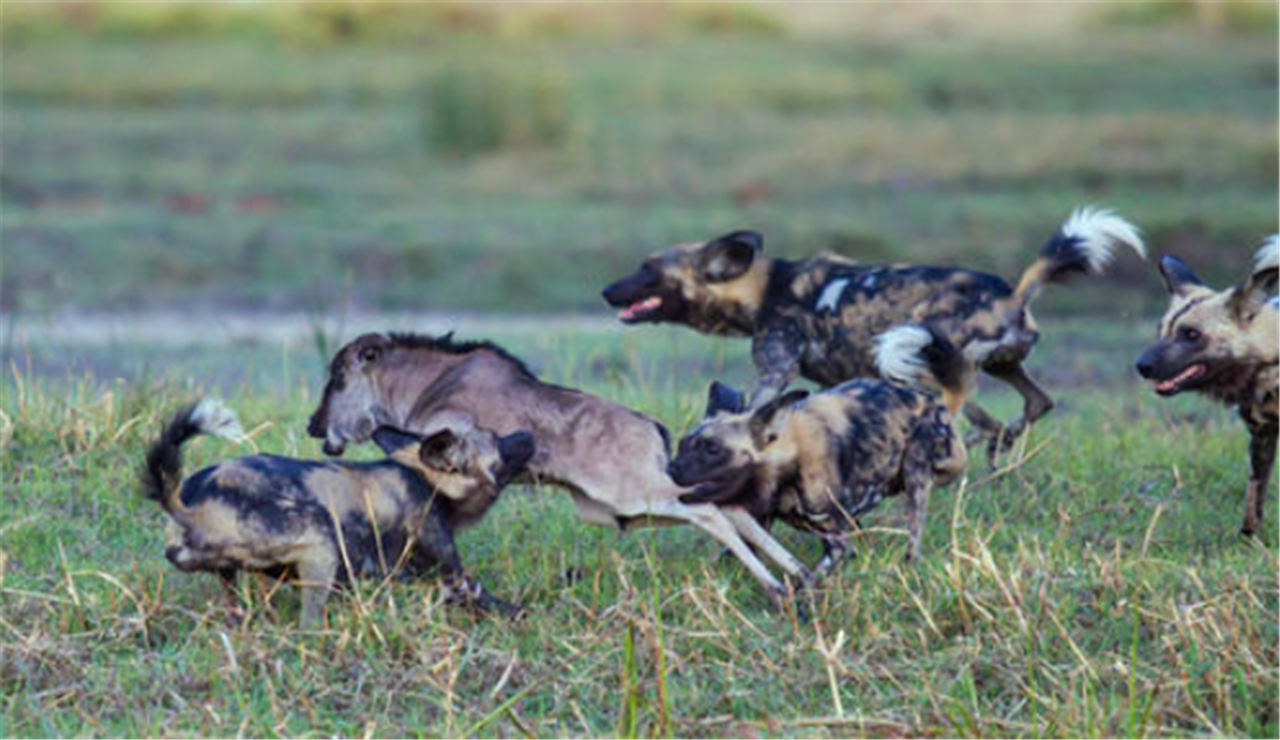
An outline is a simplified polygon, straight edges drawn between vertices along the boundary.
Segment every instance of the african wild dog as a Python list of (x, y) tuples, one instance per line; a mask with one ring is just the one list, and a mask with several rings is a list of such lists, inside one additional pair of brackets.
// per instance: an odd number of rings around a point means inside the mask
[(1044, 286), (1060, 282), (1070, 275), (1100, 272), (1112, 259), (1116, 245), (1125, 245), (1146, 256), (1138, 230), (1110, 210), (1078, 209), (1051, 238), (1014, 288), (996, 275), (954, 268), (862, 265), (829, 253), (794, 262), (765, 255), (760, 234), (742, 230), (705, 242), (680, 245), (650, 256), (637, 272), (606, 287), (602, 295), (625, 323), (680, 323), (706, 334), (750, 337), (759, 382), (750, 402), (754, 408), (779, 394), (799, 375), (826, 387), (876, 374), (872, 339), (895, 325), (928, 322), (983, 371), (1011, 385), (1024, 397), (1024, 413), (1006, 428), (974, 403), (967, 405), (966, 414), (991, 440), (991, 451), (1010, 442), (1054, 407), (1051, 399), (1021, 367), (1039, 337), (1037, 327), (1028, 307)]
[(787, 591), (750, 549), (752, 544), (799, 581), (808, 577), (803, 565), (752, 518), (738, 508), (683, 504), (678, 497), (687, 492), (668, 476), (669, 443), (666, 430), (652, 418), (596, 396), (540, 381), (522, 362), (490, 342), (456, 342), (451, 335), (440, 337), (400, 334), (368, 334), (351, 341), (334, 356), (323, 395), (308, 427), (311, 436), (325, 440), (325, 452), (340, 456), (347, 444), (367, 442), (376, 427), (384, 424), (425, 434), (452, 418), (474, 419), (476, 424), (501, 432), (529, 428), (535, 437), (536, 453), (527, 467), (531, 479), (565, 488), (572, 496), (582, 521), (625, 529), (648, 524), (692, 523), (726, 545), (746, 566), (777, 602)]
[(364, 463), (312, 462), (270, 455), (255, 455), (225, 461), (182, 478), (181, 446), (202, 433), (234, 438), (242, 435), (235, 415), (218, 401), (206, 400), (176, 414), (148, 450), (143, 475), (145, 492), (168, 514), (166, 557), (181, 570), (214, 572), (220, 577), (236, 613), (235, 578), (240, 569), (293, 576), (303, 589), (302, 625), (318, 624), (331, 587), (354, 577), (442, 568), (451, 600), (462, 599), (482, 609), (514, 614), (516, 607), (494, 597), (465, 575), (454, 542), (454, 532), (478, 520), (497, 499), (503, 486), (523, 469), (535, 450), (532, 435), (524, 431), (501, 437), (481, 429), (443, 429), (424, 439), (384, 429), (378, 439), (390, 455), (383, 461)]
[(890, 380), (856, 379), (809, 397), (807, 391), (790, 391), (753, 410), (747, 410), (729, 393), (713, 389), (707, 417), (684, 437), (671, 468), (676, 481), (698, 488), (684, 500), (741, 505), (759, 519), (781, 518), (796, 528), (818, 534), (824, 541), (825, 553), (814, 574), (820, 579), (853, 551), (848, 542), (859, 517), (873, 508), (886, 496), (905, 492), (910, 540), (908, 559), (918, 558), (930, 487), (947, 485), (963, 473), (968, 459), (964, 443), (953, 431), (953, 418), (968, 396), (973, 375), (963, 354), (938, 332), (919, 325), (893, 328), (876, 341), (879, 375)]
[(1170, 397), (1184, 391), (1196, 391), (1237, 409), (1250, 433), (1251, 473), (1247, 490), (1242, 535), (1256, 535), (1264, 519), (1265, 498), (1277, 451), (1280, 344), (1280, 306), (1276, 297), (1280, 245), (1274, 235), (1257, 251), (1253, 273), (1238, 286), (1219, 292), (1207, 287), (1191, 268), (1174, 256), (1165, 256), (1159, 264), (1172, 301), (1160, 325), (1158, 342), (1139, 358), (1137, 369), (1143, 378), (1154, 381), (1157, 394)]

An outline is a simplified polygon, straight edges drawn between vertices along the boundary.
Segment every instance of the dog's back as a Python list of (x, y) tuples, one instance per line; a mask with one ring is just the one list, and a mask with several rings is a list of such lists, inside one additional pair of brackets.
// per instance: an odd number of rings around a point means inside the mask
[(191, 570), (210, 570), (231, 562), (250, 569), (292, 564), (307, 550), (332, 547), (338, 560), (338, 579), (387, 572), (397, 564), (417, 530), (425, 507), (431, 498), (431, 488), (420, 474), (391, 460), (370, 463), (339, 463), (306, 461), (272, 455), (257, 455), (229, 460), (198, 471), (183, 482), (179, 494), (183, 512), (179, 521), (185, 534), (180, 548), (167, 554), (176, 565)]

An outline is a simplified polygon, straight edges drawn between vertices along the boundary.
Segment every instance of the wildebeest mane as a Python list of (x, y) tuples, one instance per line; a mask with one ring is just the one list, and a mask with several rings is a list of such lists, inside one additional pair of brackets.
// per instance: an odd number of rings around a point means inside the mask
[(537, 377), (522, 360), (495, 343), (486, 340), (468, 341), (461, 341), (453, 339), (453, 331), (437, 336), (414, 333), (391, 333), (389, 337), (394, 347), (406, 349), (421, 349), (452, 354), (465, 354), (482, 350), (488, 350), (514, 365), (520, 373), (536, 381)]

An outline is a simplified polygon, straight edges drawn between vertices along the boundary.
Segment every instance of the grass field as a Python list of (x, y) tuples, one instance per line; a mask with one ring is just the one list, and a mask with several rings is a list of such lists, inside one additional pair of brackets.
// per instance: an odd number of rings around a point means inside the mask
[[(1240, 541), (1246, 435), (1228, 414), (1189, 399), (1161, 403), (1131, 380), (1127, 363), (1141, 346), (1141, 327), (1057, 321), (1033, 363), (1062, 404), (996, 476), (976, 462), (963, 486), (934, 495), (923, 562), (906, 569), (899, 502), (891, 501), (872, 517), (855, 561), (817, 593), (810, 624), (774, 612), (745, 571), (718, 558), (719, 546), (688, 528), (618, 533), (578, 524), (565, 494), (511, 489), (493, 514), (460, 540), (469, 568), (499, 594), (525, 603), (530, 614), (514, 624), (441, 606), (436, 583), (366, 583), (331, 602), (325, 631), (299, 633), (295, 592), (250, 581), (251, 622), (229, 628), (214, 579), (177, 574), (163, 559), (162, 516), (138, 495), (135, 477), (143, 446), (167, 411), (214, 388), (238, 408), (260, 450), (318, 458), (318, 445), (301, 434), (319, 386), (320, 361), (310, 348), (238, 350), (262, 376), (225, 375), (225, 348), (192, 346), (177, 355), (166, 379), (110, 384), (11, 376), (4, 404), (4, 522), (0, 526), (0, 735), (373, 735), (377, 736), (764, 735), (1276, 736), (1277, 732), (1277, 538), (1271, 525), (1262, 545)], [(497, 334), (550, 378), (618, 398), (682, 430), (700, 413), (705, 377), (746, 378), (741, 346), (678, 332), (565, 331), (541, 336)], [(190, 446), (188, 469), (248, 450), (204, 440)], [(785, 531), (783, 541), (813, 562), (820, 548), (804, 536)], [(1016, 399), (990, 389), (982, 396), (999, 414), (1013, 413)]]
[[(995, 472), (977, 458), (963, 483), (933, 496), (922, 561), (904, 567), (903, 511), (893, 499), (868, 518), (856, 559), (814, 594), (809, 623), (773, 610), (748, 574), (688, 527), (621, 533), (580, 525), (565, 493), (515, 487), (459, 544), (469, 569), (497, 594), (529, 608), (515, 624), (443, 606), (437, 583), (365, 582), (330, 601), (325, 629), (300, 633), (296, 592), (244, 578), (249, 623), (231, 627), (214, 578), (180, 574), (163, 559), (163, 515), (137, 492), (143, 446), (177, 405), (211, 393), (227, 399), (252, 431), (252, 446), (203, 439), (187, 447), (187, 470), (254, 449), (309, 458), (322, 453), (304, 433), (330, 351), (364, 327), (445, 330), (455, 323), (523, 355), (544, 378), (612, 397), (683, 431), (699, 416), (709, 380), (749, 380), (746, 345), (667, 328), (622, 329), (609, 322), (597, 290), (662, 245), (751, 226), (764, 231), (770, 250), (795, 256), (830, 247), (861, 259), (961, 263), (1014, 277), (1075, 204), (1111, 205), (1142, 226), (1154, 251), (1182, 254), (1217, 283), (1238, 279), (1258, 239), (1277, 230), (1277, 20), (1274, 3), (1037, 4), (1012, 15), (1000, 4), (600, 6), (300, 5), (5, 4), (0, 10), (3, 127), (0, 133), (0, 736), (141, 736), (1280, 737), (1280, 551), (1274, 490), (1262, 542), (1241, 541), (1247, 436), (1231, 414), (1195, 397), (1161, 401), (1136, 382), (1131, 364), (1152, 337), (1164, 301), (1155, 269), (1126, 256), (1106, 278), (1050, 290), (1036, 306), (1044, 336), (1029, 365), (1060, 405)], [(1015, 396), (984, 386), (982, 402), (1005, 419), (1017, 413)], [(818, 543), (779, 526), (782, 542), (813, 563)], [(152, 329), (117, 333), (113, 316)]]

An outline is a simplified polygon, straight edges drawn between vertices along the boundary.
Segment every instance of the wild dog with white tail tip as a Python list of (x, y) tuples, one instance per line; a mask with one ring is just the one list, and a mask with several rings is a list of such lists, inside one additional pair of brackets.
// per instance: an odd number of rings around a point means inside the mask
[(515, 614), (517, 608), (492, 596), (464, 574), (454, 542), (455, 531), (479, 519), (497, 499), (503, 486), (522, 471), (534, 452), (533, 436), (524, 431), (502, 437), (478, 428), (447, 428), (424, 438), (384, 428), (378, 432), (378, 442), (390, 456), (383, 461), (361, 463), (314, 462), (269, 455), (256, 455), (228, 460), (183, 478), (181, 448), (187, 441), (205, 434), (235, 439), (243, 435), (235, 415), (219, 401), (205, 400), (176, 414), (148, 449), (143, 474), (144, 491), (167, 513), (166, 556), (179, 570), (213, 572), (221, 578), (236, 614), (235, 576), (240, 569), (290, 576), (302, 587), (302, 625), (316, 626), (332, 586), (358, 576), (442, 567), (451, 600), (462, 600), (480, 608)]
[(1137, 228), (1111, 211), (1084, 208), (1076, 210), (1051, 238), (1014, 288), (995, 275), (955, 268), (861, 265), (831, 253), (793, 262), (765, 255), (761, 234), (742, 230), (705, 242), (680, 245), (652, 255), (637, 272), (606, 287), (603, 294), (624, 323), (680, 323), (706, 334), (750, 337), (759, 379), (750, 404), (756, 408), (778, 395), (799, 375), (827, 388), (859, 377), (876, 377), (874, 337), (899, 324), (929, 324), (970, 359), (978, 369), (1013, 386), (1024, 398), (1023, 415), (1004, 426), (975, 404), (968, 404), (966, 415), (992, 440), (992, 450), (1008, 445), (1030, 425), (1053, 409), (1053, 401), (1027, 374), (1022, 365), (1040, 336), (1028, 306), (1046, 285), (1059, 283), (1074, 274), (1097, 274), (1113, 260), (1117, 247), (1126, 246), (1145, 258), (1145, 248)]
[(1159, 266), (1172, 299), (1159, 329), (1159, 341), (1142, 355), (1136, 366), (1142, 377), (1153, 382), (1157, 394), (1170, 397), (1189, 390), (1204, 394), (1236, 409), (1250, 432), (1251, 475), (1248, 483), (1242, 534), (1248, 537), (1257, 534), (1263, 522), (1265, 499), (1277, 452), (1280, 367), (1280, 300), (1276, 296), (1280, 259), (1280, 239), (1272, 235), (1256, 253), (1252, 273), (1239, 285), (1219, 292), (1209, 288), (1188, 265), (1174, 256), (1165, 256)]
[(903, 326), (887, 332), (876, 340), (878, 370), (883, 379), (857, 379), (812, 396), (806, 391), (790, 391), (753, 410), (746, 409), (741, 397), (723, 386), (713, 386), (706, 418), (684, 437), (670, 471), (679, 484), (698, 487), (681, 500), (743, 507), (764, 522), (780, 518), (797, 528), (823, 538), (826, 554), (814, 571), (815, 579), (829, 573), (853, 552), (849, 542), (859, 517), (875, 508), (885, 496), (905, 493), (910, 541), (907, 558), (918, 558), (930, 488), (948, 485), (962, 474), (968, 462), (966, 446), (953, 430), (953, 418), (971, 393), (972, 372), (967, 358), (939, 332), (922, 326)]

